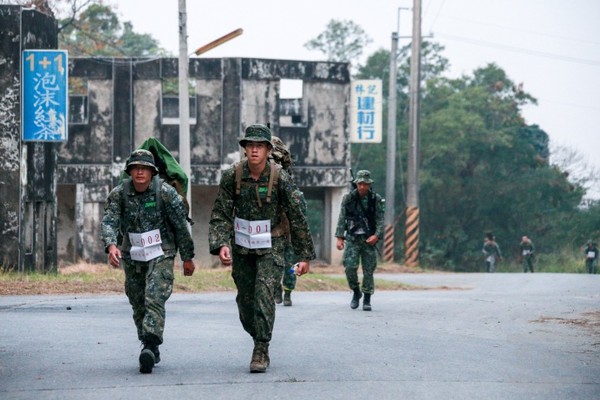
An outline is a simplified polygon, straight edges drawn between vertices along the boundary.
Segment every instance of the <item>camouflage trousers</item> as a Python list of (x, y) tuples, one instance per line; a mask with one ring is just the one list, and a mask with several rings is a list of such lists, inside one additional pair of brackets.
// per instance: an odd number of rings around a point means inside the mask
[(377, 266), (377, 255), (375, 246), (367, 244), (365, 235), (357, 235), (355, 236), (347, 236), (345, 242), (345, 247), (343, 255), (343, 263), (348, 284), (351, 289), (360, 288), (360, 284), (358, 276), (358, 271), (359, 265), (362, 265), (363, 279), (361, 291), (364, 293), (373, 294), (375, 289), (373, 276)]
[(275, 288), (279, 289), (282, 272), (280, 263), (276, 263), (272, 254), (268, 253), (263, 255), (248, 254), (233, 253), (232, 275), (237, 289), (236, 301), (240, 320), (245, 331), (252, 336), (255, 342), (270, 342), (274, 325), (276, 308), (274, 297)]
[(162, 344), (166, 313), (165, 304), (172, 293), (174, 277), (174, 257), (160, 257), (148, 262), (133, 261), (124, 259), (125, 283), (125, 291), (133, 310), (133, 317), (137, 330), (138, 337), (141, 341), (152, 340)]
[(533, 273), (534, 271), (534, 262), (533, 257), (529, 256), (531, 257), (523, 257), (522, 265), (523, 267), (523, 272), (525, 272), (525, 273), (529, 271)]
[(282, 280), (283, 286), (286, 290), (291, 291), (295, 289), (297, 277), (293, 271), (291, 271), (293, 265), (297, 262), (297, 258), (294, 252), (292, 244), (288, 242), (285, 246), (284, 255), (284, 265), (281, 267), (283, 271), (283, 276)]

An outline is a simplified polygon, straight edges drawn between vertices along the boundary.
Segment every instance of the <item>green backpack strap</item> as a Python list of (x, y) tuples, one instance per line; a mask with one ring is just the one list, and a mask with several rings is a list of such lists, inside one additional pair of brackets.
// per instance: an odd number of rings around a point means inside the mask
[[(123, 221), (125, 214), (125, 210), (127, 202), (126, 200), (131, 190), (132, 181), (131, 178), (125, 178), (122, 182), (123, 186), (123, 190), (121, 198), (121, 229), (121, 237), (118, 241), (118, 245), (122, 241), (123, 227)], [(161, 188), (162, 184), (158, 175), (155, 175), (152, 179), (152, 185), (154, 186), (155, 194), (156, 206), (164, 216), (164, 205), (161, 194)]]
[(241, 161), (236, 164), (235, 169), (235, 183), (236, 181), (235, 194), (236, 198), (240, 195), (241, 189), (241, 183), (243, 168), (243, 162)]
[(270, 168), (271, 168), (269, 180), (268, 184), (268, 188), (266, 197), (266, 201), (269, 205), (271, 201), (271, 199), (272, 190), (274, 182), (277, 182), (279, 178), (279, 169), (282, 167), (278, 164), (276, 164), (272, 159), (270, 162)]
[(153, 178), (152, 182), (154, 186), (155, 190), (155, 197), (157, 205), (157, 209), (159, 209), (161, 213), (165, 214), (164, 213), (163, 204), (161, 193), (161, 186), (162, 186), (159, 175), (155, 175)]
[[(279, 173), (281, 166), (270, 159), (270, 173), (266, 197), (266, 202), (270, 204), (272, 196), (272, 189), (274, 184), (278, 181), (279, 177)], [(243, 170), (243, 161), (239, 161), (235, 166), (235, 184), (234, 207), (235, 205), (235, 201), (240, 194), (241, 190), (241, 185)]]

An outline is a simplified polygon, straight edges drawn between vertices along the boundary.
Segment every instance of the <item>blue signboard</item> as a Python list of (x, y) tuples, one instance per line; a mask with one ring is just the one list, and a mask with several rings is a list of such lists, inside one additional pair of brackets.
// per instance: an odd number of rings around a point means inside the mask
[(353, 143), (381, 143), (382, 139), (382, 80), (358, 80), (351, 82), (351, 124), (350, 141)]
[(24, 141), (57, 142), (67, 141), (68, 134), (68, 52), (63, 50), (24, 50), (22, 56), (22, 137)]

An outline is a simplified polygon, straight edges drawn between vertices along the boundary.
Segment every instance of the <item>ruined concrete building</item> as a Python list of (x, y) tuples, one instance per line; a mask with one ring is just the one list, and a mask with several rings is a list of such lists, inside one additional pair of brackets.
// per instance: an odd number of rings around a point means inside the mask
[[(52, 18), (15, 6), (0, 6), (0, 24), (4, 27), (0, 42), (0, 183), (0, 263), (5, 266), (18, 265), (20, 269), (51, 269), (59, 262), (107, 262), (99, 234), (104, 202), (110, 190), (116, 185), (128, 154), (149, 137), (157, 137), (178, 159), (179, 155), (178, 96), (169, 87), (177, 87), (178, 60), (170, 58), (70, 58), (69, 63), (69, 139), (63, 143), (31, 143), (22, 141), (20, 135), (20, 56), (23, 49), (56, 48), (56, 28)], [(219, 260), (208, 254), (208, 223), (222, 169), (239, 160), (243, 152), (237, 142), (248, 124), (269, 122), (274, 133), (288, 144), (295, 159), (294, 176), (316, 216), (313, 226), (313, 234), (319, 258), (327, 262), (339, 263), (341, 255), (335, 248), (333, 233), (342, 195), (348, 189), (350, 156), (349, 137), (350, 66), (344, 63), (238, 58), (213, 59), (197, 58), (189, 61), (190, 95), (190, 139), (192, 218), (197, 263), (204, 266), (214, 266)], [(282, 92), (287, 83), (302, 89), (291, 97)]]

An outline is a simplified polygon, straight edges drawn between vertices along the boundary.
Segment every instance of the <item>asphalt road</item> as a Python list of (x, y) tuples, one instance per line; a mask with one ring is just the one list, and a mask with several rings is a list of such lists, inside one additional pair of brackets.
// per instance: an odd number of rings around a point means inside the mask
[(372, 298), (373, 312), (349, 309), (350, 292), (294, 292), (292, 307), (278, 306), (274, 338), (271, 344), (271, 366), (266, 374), (248, 373), (252, 343), (238, 321), (233, 293), (176, 294), (168, 301), (165, 342), (161, 349), (161, 361), (150, 375), (139, 374), (137, 360), (140, 349), (126, 296), (0, 296), (0, 399), (362, 399), (600, 399), (600, 275), (554, 274), (377, 274), (376, 279), (393, 279), (430, 288), (418, 290), (377, 292)]

